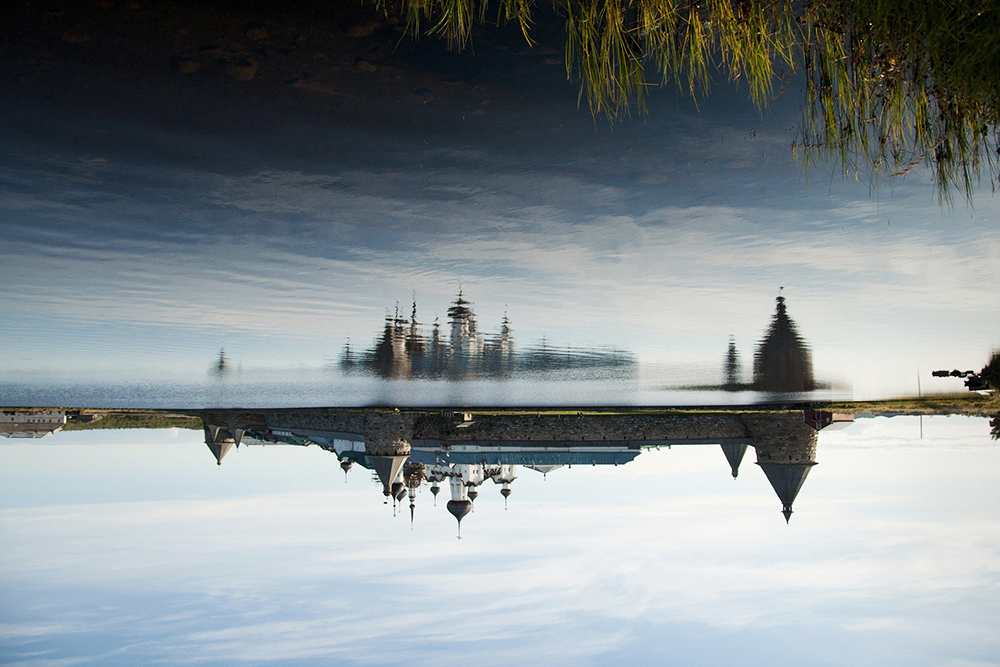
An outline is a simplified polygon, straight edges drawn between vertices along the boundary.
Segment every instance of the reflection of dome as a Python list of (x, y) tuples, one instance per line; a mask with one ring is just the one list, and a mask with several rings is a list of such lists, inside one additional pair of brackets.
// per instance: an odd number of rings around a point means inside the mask
[(507, 488), (502, 488), (500, 491), (501, 495), (505, 498), (509, 497), (511, 493), (511, 489)]
[(468, 492), (468, 496), (471, 501), (474, 501), (478, 496), (478, 491), (476, 491), (475, 487), (470, 487), (469, 491)]
[(405, 485), (401, 482), (396, 482), (392, 484), (391, 492), (393, 497), (397, 500), (401, 501), (406, 495), (406, 489)]
[(447, 509), (458, 520), (458, 536), (460, 539), (460, 527), (462, 518), (471, 512), (472, 508), (472, 502), (467, 500), (450, 500), (447, 504)]
[(440, 486), (436, 483), (430, 487), (431, 493), (436, 497), (440, 491)]
[(352, 467), (353, 461), (345, 457), (340, 460), (340, 466), (346, 474)]

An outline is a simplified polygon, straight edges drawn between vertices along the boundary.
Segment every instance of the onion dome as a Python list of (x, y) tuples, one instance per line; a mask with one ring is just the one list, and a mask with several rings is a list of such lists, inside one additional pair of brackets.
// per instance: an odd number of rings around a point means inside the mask
[(401, 501), (405, 497), (407, 493), (405, 485), (401, 482), (396, 482), (392, 484), (391, 491), (392, 495), (396, 500)]
[(345, 474), (351, 469), (353, 465), (353, 461), (350, 459), (345, 457), (340, 460), (340, 466), (345, 473)]
[(469, 514), (472, 509), (472, 502), (467, 500), (450, 500), (447, 504), (448, 511), (457, 519), (458, 525), (458, 537), (460, 540), (460, 527), (462, 518)]
[(475, 501), (475, 499), (479, 496), (478, 491), (476, 491), (475, 487), (470, 487), (468, 494), (470, 501)]

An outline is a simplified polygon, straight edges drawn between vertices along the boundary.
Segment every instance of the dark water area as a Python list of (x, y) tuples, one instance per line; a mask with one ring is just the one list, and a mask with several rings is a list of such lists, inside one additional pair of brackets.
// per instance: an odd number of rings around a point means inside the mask
[[(807, 178), (793, 155), (802, 86), (795, 79), (762, 115), (739, 86), (720, 82), (697, 105), (668, 86), (650, 93), (648, 115), (607, 123), (577, 105), (578, 88), (560, 66), (562, 25), (540, 16), (533, 49), (516, 30), (483, 26), (470, 49), (452, 53), (436, 39), (404, 40), (399, 25), (361, 7), (264, 9), (185, 5), (70, 5), (18, 8), (4, 32), (6, 75), (0, 83), (0, 226), (1, 232), (0, 404), (164, 407), (341, 405), (726, 404), (767, 401), (790, 390), (812, 398), (875, 399), (964, 390), (960, 379), (932, 377), (932, 369), (980, 368), (998, 342), (997, 203), (987, 192), (972, 207), (939, 207), (923, 167), (881, 191), (817, 171)], [(484, 349), (501, 347), (505, 317), (517, 343), (511, 369), (500, 355), (459, 364), (396, 351), (414, 297), (420, 307), (421, 345), (432, 344), (434, 320), (451, 346), (448, 307), (461, 289), (474, 306)], [(806, 352), (757, 354), (780, 294), (790, 317)], [(793, 378), (761, 382), (763, 360), (787, 365)], [(725, 362), (730, 341), (735, 342), (740, 368)], [(228, 373), (212, 372), (222, 348)]]

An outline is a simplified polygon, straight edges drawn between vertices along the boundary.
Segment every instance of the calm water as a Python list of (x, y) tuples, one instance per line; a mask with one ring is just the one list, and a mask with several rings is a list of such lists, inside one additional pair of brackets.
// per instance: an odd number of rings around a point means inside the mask
[[(454, 445), (449, 457), (497, 461), (484, 481), (467, 465), (464, 489), (480, 491), (457, 539), (447, 477), (436, 500), (430, 491), (441, 444), (414, 442), (413, 459), (427, 457), (425, 478), (414, 486), (412, 522), (406, 490), (396, 507), (384, 497), (382, 483), (358, 455), (346, 475), (338, 463), (358, 442), (280, 427), (270, 414), (268, 437), (249, 423), (240, 448), (228, 448), (218, 465), (200, 430), (61, 431), (40, 440), (4, 440), (0, 450), (0, 587), (3, 591), (0, 658), (4, 664), (442, 664), (670, 664), (987, 665), (998, 660), (1000, 528), (994, 509), (1000, 499), (1000, 459), (986, 419), (957, 417), (858, 418), (842, 430), (805, 431), (815, 446), (788, 525), (780, 512), (782, 503), (751, 445), (735, 478), (719, 444), (652, 446), (597, 455), (581, 453), (584, 443), (563, 443), (558, 454), (534, 452), (538, 469), (498, 462), (523, 443), (487, 453), (461, 454)], [(575, 457), (576, 464), (547, 468), (558, 457)]]
[[(752, 382), (755, 348), (768, 328), (780, 293), (811, 357), (818, 397), (873, 398), (962, 389), (959, 380), (930, 380), (933, 368), (979, 369), (1000, 339), (1000, 200), (984, 187), (974, 205), (941, 209), (923, 168), (879, 192), (820, 168), (807, 180), (791, 152), (801, 107), (796, 83), (762, 116), (738, 87), (721, 84), (698, 106), (667, 88), (652, 93), (650, 114), (609, 125), (576, 106), (576, 87), (509, 35), (490, 33), (475, 53), (449, 54), (435, 41), (397, 46), (374, 74), (332, 62), (337, 44), (312, 33), (296, 38), (301, 58), (275, 29), (261, 47), (271, 62), (250, 82), (234, 81), (209, 63), (191, 77), (165, 67), (137, 61), (118, 68), (85, 55), (100, 45), (96, 31), (80, 46), (59, 36), (62, 23), (91, 20), (82, 5), (64, 16), (53, 10), (5, 55), (21, 78), (0, 88), (0, 403), (123, 406), (454, 404), (699, 404), (768, 401), (768, 392), (718, 392), (730, 339), (736, 344), (743, 382)], [(381, 376), (363, 361), (398, 318), (407, 333), (414, 299), (422, 340), (430, 342), (437, 319), (443, 347), (453, 347), (451, 308), (460, 289), (476, 319), (477, 351), (512, 336), (518, 373), (435, 372), (426, 358), (413, 378), (390, 364)], [(553, 374), (559, 363), (527, 363), (529, 353), (542, 349), (616, 356), (628, 365)], [(215, 53), (194, 20), (171, 15), (178, 46)], [(212, 373), (221, 349), (226, 350), (227, 374)]]

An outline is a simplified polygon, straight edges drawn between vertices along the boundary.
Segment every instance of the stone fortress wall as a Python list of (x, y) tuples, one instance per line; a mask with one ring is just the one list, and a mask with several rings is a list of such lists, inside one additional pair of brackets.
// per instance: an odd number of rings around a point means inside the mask
[(737, 413), (640, 414), (567, 415), (563, 414), (475, 414), (469, 423), (456, 422), (449, 414), (385, 409), (379, 410), (323, 410), (296, 409), (284, 410), (210, 412), (205, 414), (206, 423), (221, 424), (232, 430), (264, 426), (348, 433), (363, 436), (368, 455), (408, 455), (412, 440), (437, 440), (442, 442), (511, 441), (592, 441), (627, 441), (639, 443), (652, 441), (705, 441), (749, 439), (758, 452), (758, 460), (785, 463), (815, 461), (817, 432), (805, 423), (802, 412), (770, 412), (756, 411)]

